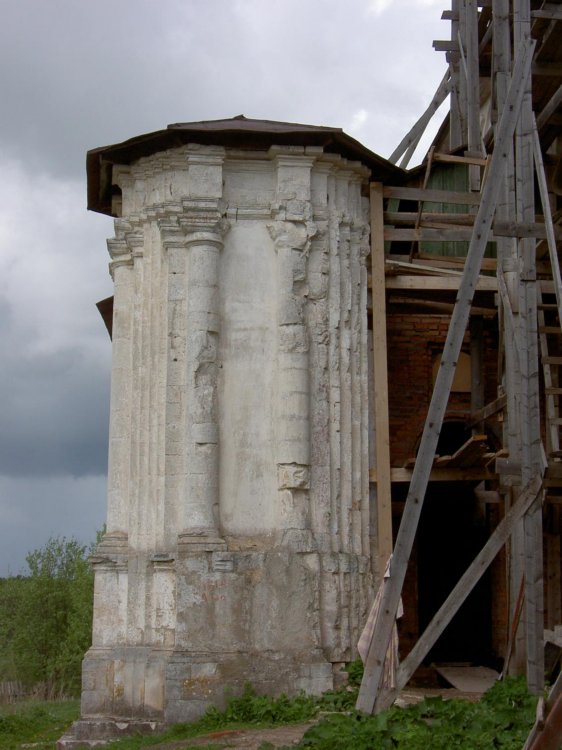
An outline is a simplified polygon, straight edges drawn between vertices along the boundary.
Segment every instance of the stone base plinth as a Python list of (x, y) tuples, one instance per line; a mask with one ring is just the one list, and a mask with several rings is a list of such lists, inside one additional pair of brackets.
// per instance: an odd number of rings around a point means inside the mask
[(165, 728), (163, 722), (133, 720), (99, 719), (78, 719), (71, 727), (57, 742), (57, 750), (73, 750), (77, 748), (90, 748), (102, 746), (112, 741), (136, 734), (150, 735), (162, 732)]

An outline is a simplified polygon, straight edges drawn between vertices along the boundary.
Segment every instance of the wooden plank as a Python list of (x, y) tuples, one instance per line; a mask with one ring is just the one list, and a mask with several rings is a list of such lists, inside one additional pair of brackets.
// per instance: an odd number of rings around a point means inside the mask
[[(488, 479), (490, 480), (498, 478), (494, 472), (483, 466), (478, 467), (460, 468), (444, 468), (434, 467), (431, 469), (429, 481), (434, 482), (479, 482)], [(398, 484), (410, 483), (413, 475), (413, 470), (405, 467), (391, 467), (391, 482)], [(376, 482), (377, 477), (377, 473), (374, 469), (370, 471), (370, 482)]]
[[(427, 237), (420, 237), (432, 241), (439, 241), (438, 237), (434, 239), (428, 229), (440, 229), (452, 233), (449, 235), (444, 235), (448, 241), (461, 240), (465, 242), (470, 232), (465, 228), (473, 226), (475, 215), (462, 213), (458, 214), (427, 212), (421, 212), (420, 217), (420, 226), (427, 231)], [(530, 223), (494, 221), (492, 238), (505, 237), (514, 237), (544, 239), (548, 239), (549, 228), (541, 220)], [(385, 223), (389, 232), (387, 239), (403, 239), (397, 234), (395, 238), (389, 234), (394, 227), (406, 226), (414, 224), (418, 215), (413, 212), (397, 212), (385, 212), (384, 217)], [(562, 227), (552, 225), (552, 236), (558, 241), (562, 240)], [(403, 235), (404, 240), (411, 240), (411, 236)], [(454, 236), (457, 231), (459, 236)]]
[[(540, 424), (538, 361), (536, 265), (536, 244), (534, 240), (522, 239), (517, 247), (520, 261), (519, 282), (519, 330), (521, 375), (520, 406), (521, 481), (524, 486), (539, 472), (543, 471), (543, 459)], [(523, 519), (525, 587), (525, 628), (527, 684), (531, 693), (539, 694), (544, 688), (544, 638), (542, 536), (542, 509), (535, 505), (528, 510)], [(535, 211), (534, 187), (532, 86), (531, 75), (529, 70), (521, 79), (525, 89), (515, 133), (515, 164), (517, 221), (525, 223), (534, 221)], [(531, 36), (530, 9), (529, 0), (513, 0), (514, 44), (516, 48)]]
[(487, 439), (485, 434), (471, 436), (450, 458), (448, 465), (451, 467), (468, 467), (473, 465), (477, 460), (482, 458), (487, 449)]
[(434, 40), (432, 44), (433, 48), (437, 51), (452, 52), (459, 52), (459, 46), (458, 42), (450, 40)]
[[(437, 229), (420, 226), (420, 229), (410, 228), (399, 228), (385, 227), (385, 240), (392, 241), (417, 241), (440, 242), (469, 241), (473, 232), (470, 228), (450, 226)], [(533, 223), (507, 222), (493, 222), (493, 232), (490, 236), (490, 242), (501, 236), (510, 237), (543, 239), (547, 238), (547, 229), (543, 224)], [(560, 228), (553, 229), (558, 238), (562, 238), (562, 232)]]
[(562, 6), (552, 6), (547, 9), (539, 9), (531, 12), (531, 17), (537, 19), (541, 19), (554, 20), (558, 21), (562, 20)]
[(439, 276), (449, 276), (458, 277), (462, 276), (462, 271), (457, 268), (453, 268), (445, 266), (437, 266), (433, 267), (427, 264), (422, 265), (415, 262), (402, 260), (398, 261), (389, 259), (387, 258), (385, 262), (385, 271), (387, 274), (393, 271), (409, 271), (418, 272), (425, 274), (436, 274)]
[[(536, 120), (533, 124), (533, 155), (535, 168), (543, 210), (547, 242), (549, 253), (554, 290), (559, 316), (559, 321), (562, 322), (562, 278), (556, 242), (556, 235), (550, 205), (550, 200), (539, 137)], [(541, 284), (541, 292), (545, 291)]]
[(472, 235), (472, 229), (468, 228), (457, 228), (451, 227), (440, 229), (435, 229), (420, 227), (419, 229), (411, 228), (390, 228), (386, 227), (384, 231), (384, 240), (389, 241), (410, 242), (414, 241), (445, 242), (463, 241), (468, 242)]
[[(468, 145), (470, 152), (478, 152), (485, 153), (480, 130), (480, 84), (479, 61), (478, 24), (478, 9), (476, 0), (465, 0), (465, 24), (466, 68)], [(471, 191), (480, 191), (480, 169), (475, 165), (470, 165), (469, 170), (469, 182)]]
[(547, 716), (538, 715), (537, 719), (528, 736), (524, 745), (523, 750), (556, 750), (559, 746), (559, 742), (562, 731), (562, 672), (560, 672), (548, 696), (544, 710)]
[(400, 164), (401, 168), (406, 168), (407, 164), (427, 126), (436, 112), (449, 94), (451, 90), (451, 84), (449, 80), (449, 71), (447, 71), (442, 79), (432, 100), (427, 108), (390, 156), (389, 159), (395, 165), (403, 154), (405, 155)]
[(474, 193), (444, 190), (426, 189), (407, 187), (385, 186), (383, 190), (383, 194), (384, 198), (392, 198), (404, 200), (443, 203), (478, 206), (480, 202), (480, 193)]
[(532, 72), (533, 76), (539, 76), (562, 77), (562, 63), (550, 62), (534, 62), (532, 68)]
[[(475, 218), (474, 214), (462, 213), (450, 213), (422, 212), (419, 216), (421, 223), (429, 223), (448, 224), (463, 226), (472, 226)], [(391, 226), (414, 224), (418, 216), (418, 212), (407, 212), (393, 211), (384, 213), (384, 220), (386, 225), (393, 225)]]
[(458, 155), (438, 153), (434, 153), (433, 158), (435, 162), (454, 163), (458, 163), (486, 167), (488, 162), (488, 158), (481, 155), (476, 156)]
[(478, 501), (487, 504), (499, 504), (503, 502), (503, 501), (499, 492), (490, 490), (481, 490), (475, 489), (474, 494)]
[(385, 278), (385, 263), (383, 229), (383, 195), (382, 184), (377, 182), (370, 185), (372, 300), (373, 362), (375, 425), (375, 456), (377, 472), (377, 528), (378, 572), (381, 579), (392, 550), (392, 523), (389, 422), (386, 317)]
[(479, 410), (472, 413), (471, 416), (469, 425), (472, 426), (487, 419), (506, 408), (507, 400), (507, 396), (502, 395)]
[[(498, 237), (502, 236), (524, 238), (547, 239), (548, 234), (548, 230), (545, 224), (537, 222), (509, 222), (495, 221), (493, 225), (494, 236)], [(558, 227), (553, 227), (552, 229), (556, 239), (562, 239), (562, 229)]]
[(558, 326), (544, 325), (540, 325), (538, 329), (539, 333), (551, 335), (555, 334), (558, 335), (562, 335), (562, 329)]
[[(517, 58), (506, 102), (497, 131), (494, 150), (487, 179), (482, 190), (482, 198), (475, 223), (474, 233), (469, 246), (465, 268), (446, 340), (443, 354), (427, 416), (390, 567), (390, 578), (382, 596), (380, 611), (375, 627), (367, 658), (356, 708), (368, 713), (382, 708), (378, 696), (384, 661), (393, 629), (404, 580), (421, 512), (433, 461), (465, 332), (469, 318), (470, 308), (490, 230), (500, 189), (508, 158), (508, 143), (512, 140), (532, 60), (535, 43), (531, 40), (523, 43)], [(466, 589), (458, 606), (467, 597)]]
[(546, 578), (546, 619), (547, 627), (551, 629), (562, 622), (562, 598), (561, 575), (561, 546), (559, 534), (546, 534), (546, 569), (547, 573)]
[[(405, 305), (420, 308), (424, 308), (439, 314), (444, 314), (451, 315), (454, 308), (453, 302), (446, 302), (428, 299), (421, 297), (405, 296), (403, 297), (392, 294), (389, 298), (389, 302), (393, 305)], [(496, 306), (483, 307), (472, 305), (471, 310), (472, 314), (487, 318), (494, 318), (498, 315)]]
[[(450, 256), (446, 257), (429, 253), (419, 253), (416, 257), (416, 262), (430, 262), (436, 265), (443, 264), (464, 266), (466, 257), (460, 256)], [(484, 258), (482, 262), (481, 270), (486, 271), (491, 271), (496, 272), (497, 268), (497, 260), (495, 259)], [(393, 258), (392, 254), (386, 257)]]
[(554, 94), (537, 117), (536, 124), (539, 131), (543, 129), (547, 125), (550, 118), (556, 111), (562, 102), (562, 84)]
[[(457, 291), (460, 287), (460, 277), (446, 276), (432, 276), (400, 275), (398, 276), (387, 276), (386, 281), (386, 286), (387, 290), (414, 290)], [(477, 281), (475, 290), (481, 292), (498, 292), (497, 278), (480, 276)]]
[(396, 690), (384, 701), (390, 706), (389, 700), (393, 701), (399, 691), (404, 687), (464, 602), (467, 597), (511, 535), (517, 524), (537, 499), (542, 491), (542, 478), (537, 475), (522, 492), (516, 502), (499, 523), (484, 546), (467, 569), (434, 617), (412, 650), (401, 664), (396, 674)]

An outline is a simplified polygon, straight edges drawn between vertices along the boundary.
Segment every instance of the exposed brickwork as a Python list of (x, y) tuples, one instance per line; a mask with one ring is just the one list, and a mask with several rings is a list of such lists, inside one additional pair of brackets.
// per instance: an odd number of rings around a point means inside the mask
[[(394, 467), (403, 466), (407, 460), (415, 457), (433, 390), (433, 363), (442, 352), (449, 325), (450, 316), (399, 314), (391, 311), (387, 318), (390, 442), (391, 462)], [(492, 650), (496, 655), (501, 655), (505, 647), (505, 635), (507, 631), (507, 602), (505, 568), (505, 555), (502, 551), (490, 570), (492, 594), (491, 606)], [(399, 625), (401, 656), (405, 655), (419, 638), (417, 548), (414, 544), (403, 591), (405, 615)], [(484, 365), (485, 403), (497, 398), (497, 337), (493, 322), (486, 321), (484, 327)], [(470, 413), (470, 393), (451, 392), (445, 419), (466, 419)], [(398, 527), (407, 486), (395, 485), (393, 491), (393, 522), (395, 533)], [(500, 519), (500, 506), (488, 506), (487, 517), (490, 532)], [(470, 353), (470, 334), (466, 332), (462, 351)], [(501, 447), (497, 443), (492, 449)], [(452, 451), (460, 446), (452, 446)]]
[[(387, 337), (388, 349), (390, 442), (391, 460), (392, 466), (402, 466), (406, 460), (415, 456), (416, 448), (422, 432), (433, 388), (432, 373), (434, 358), (442, 352), (449, 324), (449, 317), (440, 315), (416, 315), (391, 313), (388, 317)], [(486, 402), (496, 398), (496, 376), (497, 346), (493, 329), (485, 332), (485, 376)], [(462, 418), (470, 414), (470, 393), (451, 393), (446, 416)], [(469, 333), (465, 337), (464, 351), (469, 351)]]

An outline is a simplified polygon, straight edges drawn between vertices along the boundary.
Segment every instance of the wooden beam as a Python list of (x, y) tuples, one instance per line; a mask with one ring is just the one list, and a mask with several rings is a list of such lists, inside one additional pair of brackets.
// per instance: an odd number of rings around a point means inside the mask
[(558, 108), (562, 101), (562, 84), (554, 94), (538, 116), (536, 122), (539, 132), (547, 125), (550, 118)]
[[(458, 291), (460, 287), (460, 277), (446, 276), (399, 275), (397, 276), (387, 276), (386, 281), (386, 286), (387, 290), (411, 290)], [(476, 280), (475, 291), (482, 292), (498, 292), (497, 278), (481, 276)]]
[(561, 551), (560, 534), (546, 534), (546, 626), (551, 629), (562, 622), (562, 599), (561, 576)]
[[(393, 305), (403, 305), (412, 306), (418, 308), (426, 308), (427, 310), (436, 314), (443, 314), (448, 315), (452, 314), (454, 307), (454, 303), (428, 299), (417, 296), (406, 296), (402, 297), (393, 294), (388, 301)], [(473, 305), (471, 309), (472, 314), (487, 318), (495, 318), (497, 315), (497, 306), (481, 307)]]
[[(534, 239), (522, 239), (518, 245), (519, 271), (519, 340), (521, 375), (519, 401), (520, 411), (521, 483), (524, 487), (538, 473), (544, 472), (540, 424), (538, 361), (536, 264), (536, 244)], [(528, 690), (536, 695), (544, 689), (544, 629), (542, 527), (542, 508), (535, 503), (523, 517), (525, 587), (525, 611), (526, 671)], [(535, 214), (533, 139), (532, 80), (530, 70), (522, 78), (524, 93), (515, 132), (515, 174), (517, 222), (533, 222)], [(530, 0), (513, 0), (514, 45), (519, 45), (531, 36)]]
[(378, 573), (381, 580), (392, 551), (392, 518), (391, 493), (388, 388), (385, 283), (384, 227), (383, 212), (383, 186), (379, 182), (370, 184), (371, 252), (373, 358), (375, 437), (375, 455), (377, 474), (376, 490), (377, 502), (377, 527)]
[[(489, 479), (491, 480), (497, 478), (496, 474), (484, 466), (464, 468), (432, 467), (430, 474), (429, 481), (434, 482), (478, 482)], [(413, 469), (402, 467), (391, 467), (391, 482), (398, 484), (410, 484), (413, 474)], [(370, 470), (370, 482), (376, 482), (377, 476), (376, 470)]]
[(554, 20), (558, 21), (562, 20), (562, 6), (550, 4), (548, 8), (539, 9), (531, 12), (531, 17), (537, 19), (541, 19)]
[(480, 155), (478, 156), (468, 156), (465, 154), (464, 156), (458, 155), (438, 153), (434, 153), (433, 160), (437, 162), (452, 163), (460, 163), (485, 167), (488, 162), (488, 158)]
[(406, 154), (399, 165), (405, 169), (416, 147), (428, 124), (450, 92), (451, 86), (449, 79), (449, 71), (447, 71), (440, 83), (434, 96), (431, 102), (425, 111), (406, 135), (390, 156), (389, 159), (394, 165), (406, 151)]
[(433, 48), (437, 51), (452, 52), (459, 52), (459, 46), (458, 42), (450, 40), (434, 40), (432, 44)]
[(487, 179), (484, 184), (479, 208), (455, 307), (452, 317), (422, 437), (390, 568), (390, 579), (383, 593), (379, 616), (377, 620), (365, 665), (364, 674), (357, 702), (357, 709), (369, 713), (382, 707), (377, 699), (384, 661), (393, 629), (404, 580), (421, 512), (433, 461), (465, 332), (469, 318), (472, 299), (480, 271), (480, 265), (485, 251), (499, 193), (508, 158), (508, 145), (513, 137), (531, 65), (535, 42), (530, 40), (522, 43), (515, 65), (505, 107), (497, 130), (494, 150)]
[(470, 423), (469, 423), (471, 427), (489, 418), (505, 408), (506, 407), (507, 399), (505, 395), (503, 395), (471, 414)]
[[(388, 241), (396, 241), (409, 242), (413, 241), (440, 242), (469, 242), (472, 235), (472, 229), (468, 227), (446, 226), (435, 228), (421, 226), (417, 228), (400, 228), (386, 227), (384, 231), (384, 239)], [(500, 237), (546, 239), (548, 230), (544, 224), (534, 222), (530, 223), (516, 222), (504, 222), (494, 221), (493, 226), (493, 232), (490, 236), (490, 242)], [(558, 227), (553, 227), (552, 232), (557, 239), (562, 239), (562, 229)]]
[(532, 71), (533, 75), (539, 76), (562, 77), (562, 63), (555, 63), (535, 62), (532, 67)]
[[(478, 29), (478, 9), (476, 0), (465, 0), (465, 19), (466, 27), (464, 44), (466, 45), (467, 111), (468, 149), (473, 153), (479, 151), (481, 155), (486, 154), (482, 141), (480, 126), (480, 83)], [(472, 164), (469, 168), (469, 185), (471, 191), (480, 191), (480, 170), (478, 166)]]
[(427, 189), (406, 187), (384, 186), (383, 193), (384, 198), (394, 198), (403, 200), (418, 201), (441, 203), (447, 203), (477, 206), (480, 202), (480, 194), (447, 190)]
[(542, 478), (537, 475), (522, 492), (516, 502), (499, 523), (484, 546), (467, 569), (429, 624), (425, 631), (412, 650), (401, 664), (396, 674), (396, 689), (386, 697), (385, 703), (390, 706), (397, 694), (406, 684), (462, 605), (468, 596), (511, 535), (517, 524), (537, 499), (542, 491)]
[[(483, 409), (485, 405), (485, 381), (484, 352), (483, 321), (481, 317), (475, 317), (473, 313), (469, 321), (470, 333), (470, 353), (471, 375), (471, 413), (473, 414)], [(480, 432), (483, 432), (483, 421), (472, 426)]]

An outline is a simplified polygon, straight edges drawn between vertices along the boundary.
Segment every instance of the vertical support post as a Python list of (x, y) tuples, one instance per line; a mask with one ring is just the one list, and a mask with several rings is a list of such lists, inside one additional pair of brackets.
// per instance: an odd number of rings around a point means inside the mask
[[(450, 149), (453, 151), (464, 143), (463, 137), (464, 127), (464, 116), (462, 110), (460, 99), (460, 51), (453, 51), (447, 54), (450, 70), (451, 92), (450, 131)], [(459, 43), (459, 30), (460, 0), (452, 0), (451, 42)]]
[[(527, 238), (519, 241), (520, 284), (519, 288), (520, 310), (521, 413), (522, 485), (526, 484), (535, 475), (542, 472), (538, 367), (537, 300), (536, 279), (536, 240)], [(544, 689), (544, 611), (542, 535), (542, 495), (525, 516), (523, 520), (525, 568), (525, 615), (528, 689), (538, 695)], [(535, 218), (534, 196), (533, 143), (534, 120), (532, 111), (531, 76), (529, 72), (525, 80), (525, 91), (516, 130), (516, 178), (517, 220), (521, 222), (533, 222)], [(519, 44), (530, 38), (530, 0), (514, 0), (514, 43)]]
[(390, 463), (388, 390), (385, 278), (383, 199), (383, 187), (381, 183), (372, 183), (370, 187), (372, 295), (372, 310), (374, 393), (375, 449), (377, 480), (376, 484), (378, 547), (377, 572), (381, 579), (392, 550), (391, 470)]
[[(504, 424), (504, 443), (513, 461), (520, 462), (520, 421), (519, 398), (521, 377), (519, 360), (515, 343), (518, 339), (519, 302), (517, 284), (517, 243), (515, 239), (506, 237), (497, 239), (498, 269), (498, 282), (502, 283), (507, 293), (507, 299), (500, 295), (499, 301), (500, 339), (505, 360), (502, 379), (499, 383), (507, 398), (506, 418)], [(493, 72), (495, 107), (499, 118), (504, 109), (511, 72), (511, 45), (510, 0), (493, 0)], [(522, 521), (515, 530), (509, 543), (508, 566), (506, 571), (509, 596), (509, 632), (515, 628), (514, 643), (514, 656), (510, 663), (515, 673), (524, 668), (525, 651), (524, 636), (524, 625), (518, 615), (518, 603), (520, 584), (524, 574)], [(509, 144), (509, 162), (500, 191), (497, 212), (498, 221), (516, 221), (514, 184), (515, 178), (513, 144)], [(507, 498), (513, 499), (520, 487), (520, 479), (514, 476), (500, 477), (502, 494)]]
[(499, 125), (488, 177), (483, 187), (481, 203), (478, 211), (463, 273), (427, 417), (390, 568), (390, 583), (385, 589), (365, 666), (364, 674), (356, 709), (371, 713), (375, 707), (387, 648), (389, 644), (408, 563), (415, 536), (456, 367), (469, 317), (472, 300), (491, 227), (501, 183), (508, 159), (507, 144), (512, 140), (527, 78), (530, 73), (534, 43), (530, 39), (523, 44), (515, 65), (504, 111)]
[[(467, 123), (468, 149), (471, 154), (482, 153), (482, 143), (480, 125), (480, 83), (479, 60), (478, 29), (478, 5), (476, 0), (466, 0), (465, 19), (466, 36), (465, 41), (466, 53)], [(472, 164), (469, 168), (469, 177), (470, 189), (474, 191), (480, 191), (480, 168)]]
[[(483, 337), (483, 318), (479, 316), (470, 318), (470, 324), (471, 390), (471, 412), (474, 413), (481, 409), (485, 404), (484, 381), (484, 365), (483, 358), (484, 354)], [(473, 428), (473, 434), (481, 433), (484, 423), (480, 423)]]

